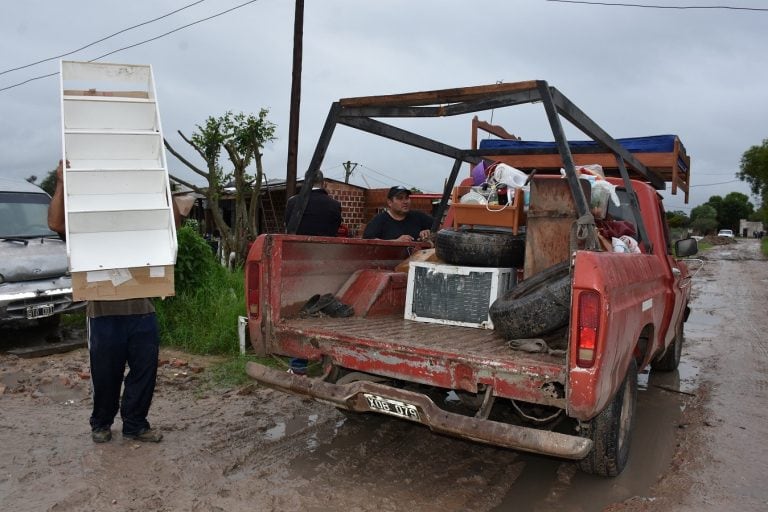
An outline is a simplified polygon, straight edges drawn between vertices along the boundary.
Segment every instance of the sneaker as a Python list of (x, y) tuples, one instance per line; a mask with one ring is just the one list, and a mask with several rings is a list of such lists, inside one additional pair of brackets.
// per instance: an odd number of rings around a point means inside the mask
[(136, 434), (129, 434), (123, 433), (123, 438), (126, 439), (144, 442), (151, 442), (156, 443), (161, 441), (163, 437), (163, 433), (153, 429), (149, 428), (143, 430)]
[(112, 437), (111, 430), (107, 429), (97, 429), (92, 431), (91, 436), (93, 442), (98, 443), (103, 443), (111, 441)]

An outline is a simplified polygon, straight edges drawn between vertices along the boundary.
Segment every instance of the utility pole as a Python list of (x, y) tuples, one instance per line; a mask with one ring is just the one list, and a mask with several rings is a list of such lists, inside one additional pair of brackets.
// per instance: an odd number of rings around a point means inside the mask
[(345, 169), (345, 184), (349, 184), (349, 179), (352, 173), (359, 164), (358, 163), (354, 163), (350, 161), (348, 161), (343, 163), (343, 165)]
[(297, 172), (297, 161), (299, 126), (300, 112), (301, 82), (303, 37), (303, 24), (304, 0), (296, 0), (295, 9), (293, 58), (292, 80), (290, 104), (289, 129), (286, 181), (286, 198), (295, 195)]

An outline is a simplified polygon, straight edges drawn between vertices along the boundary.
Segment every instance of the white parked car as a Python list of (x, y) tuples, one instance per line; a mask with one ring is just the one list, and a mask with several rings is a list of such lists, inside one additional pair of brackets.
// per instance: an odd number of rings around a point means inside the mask
[(734, 238), (734, 234), (732, 230), (728, 229), (722, 229), (718, 232), (717, 236), (724, 237)]
[(37, 320), (42, 324), (54, 325), (58, 323), (60, 313), (73, 311), (85, 307), (85, 302), (73, 302), (71, 279), (68, 271), (66, 245), (47, 225), (47, 214), (50, 197), (40, 188), (25, 181), (0, 178), (0, 268), (0, 325), (21, 320)]

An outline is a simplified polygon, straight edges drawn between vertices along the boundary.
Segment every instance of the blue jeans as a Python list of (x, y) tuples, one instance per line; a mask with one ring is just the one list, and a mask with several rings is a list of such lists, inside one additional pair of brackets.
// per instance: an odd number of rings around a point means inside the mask
[[(155, 313), (135, 315), (115, 316), (105, 316), (89, 318), (89, 345), (91, 372), (93, 389), (93, 409), (90, 421), (92, 430), (110, 429), (118, 410), (120, 411), (123, 424), (122, 430), (123, 434), (136, 435), (149, 428), (147, 417), (151, 403), (156, 381), (159, 350), (159, 336)], [(124, 384), (121, 403), (120, 392)], [(125, 376), (126, 364), (129, 369)]]
[(290, 369), (296, 374), (302, 374), (300, 375), (306, 374), (308, 361), (305, 359), (295, 358), (291, 358), (290, 363)]

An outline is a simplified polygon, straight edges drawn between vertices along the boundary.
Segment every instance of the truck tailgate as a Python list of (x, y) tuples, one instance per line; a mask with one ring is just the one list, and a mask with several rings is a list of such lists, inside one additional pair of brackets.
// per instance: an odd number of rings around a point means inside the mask
[(392, 315), (373, 318), (352, 317), (348, 318), (321, 318), (285, 319), (273, 326), (273, 335), (267, 351), (316, 359), (326, 356), (339, 366), (360, 371), (446, 388), (476, 393), (480, 384), (494, 386), (494, 395), (564, 407), (564, 399), (557, 390), (562, 390), (566, 380), (566, 359), (564, 354), (530, 353), (509, 349), (506, 341), (491, 330), (417, 322)]

